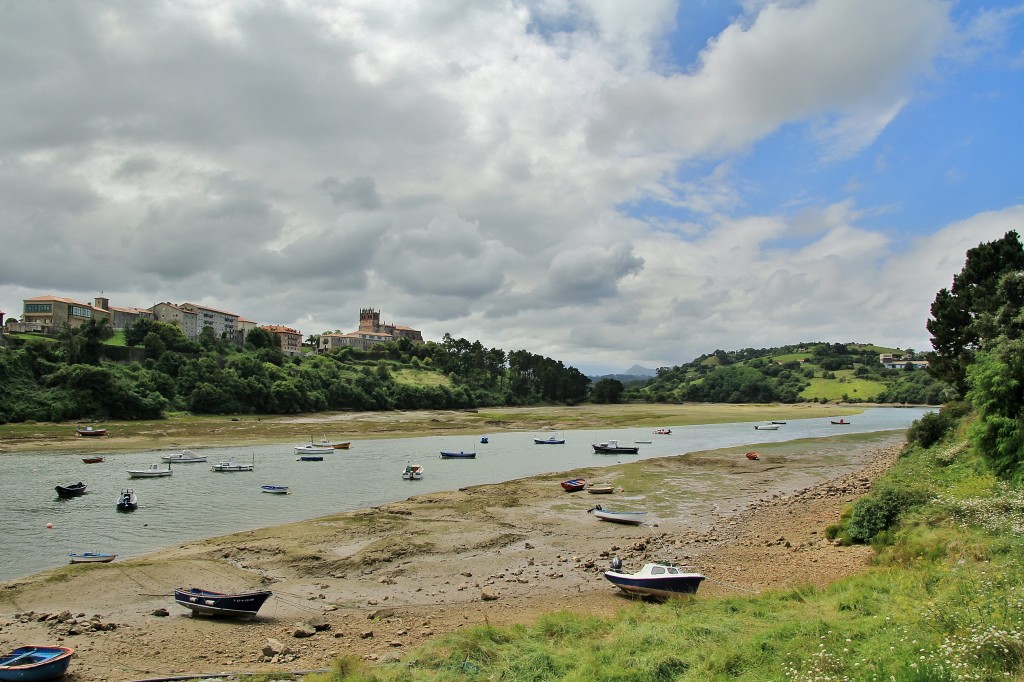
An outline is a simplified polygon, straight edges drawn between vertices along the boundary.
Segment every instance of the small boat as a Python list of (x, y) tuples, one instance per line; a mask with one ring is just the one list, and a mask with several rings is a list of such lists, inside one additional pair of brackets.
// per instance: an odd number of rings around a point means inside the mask
[(659, 428), (652, 431), (656, 435), (670, 435), (672, 432), (670, 428)]
[(289, 490), (289, 486), (269, 485), (261, 485), (261, 491), (265, 493), (276, 494), (288, 494)]
[(132, 469), (126, 470), (130, 478), (150, 478), (171, 476), (173, 472), (170, 466), (164, 468), (157, 464), (152, 464), (144, 469)]
[(609, 440), (611, 441), (591, 444), (596, 454), (637, 454), (639, 450), (639, 446), (631, 446), (619, 445), (618, 440)]
[(98, 429), (90, 426), (88, 427), (80, 427), (76, 428), (76, 433), (78, 436), (89, 437), (107, 436), (107, 429)]
[(138, 508), (138, 499), (136, 494), (131, 488), (122, 490), (117, 503), (117, 509), (120, 511), (132, 511)]
[(69, 498), (81, 496), (86, 493), (86, 484), (80, 481), (78, 483), (66, 485), (59, 485), (55, 486), (55, 490), (60, 498)]
[(162, 455), (161, 460), (166, 462), (181, 463), (193, 463), (206, 462), (208, 457), (195, 454), (192, 450), (183, 450), (182, 452), (168, 455)]
[(587, 492), (591, 494), (610, 494), (614, 492), (614, 488), (611, 484), (603, 483), (594, 483), (586, 486)]
[(322, 455), (331, 454), (334, 450), (334, 446), (318, 445), (311, 442), (301, 446), (295, 446), (294, 450), (297, 454), (304, 455)]
[(332, 449), (350, 449), (351, 441), (341, 442), (331, 441), (325, 437), (317, 442), (310, 441), (310, 444), (321, 447), (326, 447)]
[(842, 418), (838, 419), (840, 420), (831, 420), (831, 424), (836, 425), (847, 425), (852, 423)]
[(486, 436), (482, 436), (480, 440), (480, 443), (483, 444), (488, 444), (489, 442), (489, 438)]
[(565, 444), (565, 439), (552, 435), (547, 438), (542, 438), (536, 437), (533, 439), (535, 444)]
[(211, 465), (211, 471), (220, 472), (231, 472), (254, 471), (254, 462), (250, 463), (239, 463), (232, 458), (228, 460), (219, 462), (216, 464)]
[(441, 451), (439, 456), (443, 459), (475, 459), (476, 455), (475, 451), (471, 452), (459, 451)]
[(601, 520), (617, 523), (631, 525), (641, 525), (645, 520), (647, 511), (616, 511), (604, 509), (599, 505), (595, 507), (588, 511)]
[(769, 423), (774, 424), (784, 425), (788, 422), (785, 421), (774, 420)]
[(773, 424), (763, 424), (755, 425), (754, 428), (756, 430), (778, 430), (780, 427), (780, 425), (772, 423)]
[(578, 477), (565, 480), (560, 483), (561, 487), (568, 492), (574, 492), (582, 490), (586, 487), (587, 482), (585, 478)]
[(759, 454), (756, 452), (751, 451), (746, 453), (745, 456), (748, 460), (759, 460)]
[(175, 588), (174, 593), (176, 603), (191, 610), (193, 615), (203, 615), (220, 616), (244, 619), (253, 619), (262, 605), (272, 594), (272, 591), (257, 591), (245, 593), (231, 594), (220, 593), (196, 588)]
[(66, 673), (72, 657), (75, 652), (73, 648), (60, 646), (21, 646), (0, 658), (0, 681), (11, 681), (39, 682), (58, 679)]
[(407, 465), (402, 473), (402, 478), (406, 480), (418, 480), (423, 478), (423, 466), (416, 464), (407, 464)]
[(68, 553), (71, 564), (88, 563), (108, 563), (113, 561), (117, 555), (104, 553), (90, 552), (82, 553)]
[(309, 462), (314, 461), (318, 462), (324, 460), (324, 455), (305, 454), (297, 456), (296, 461), (305, 461)]
[(83, 457), (82, 461), (87, 464), (97, 463), (101, 463), (105, 461), (103, 456), (93, 456), (89, 457)]
[(649, 444), (653, 443), (653, 440), (635, 440), (634, 443), (637, 444)]
[(609, 570), (604, 573), (605, 578), (625, 592), (631, 594), (661, 598), (668, 598), (691, 594), (695, 594), (700, 584), (706, 578), (702, 574), (686, 572), (672, 565), (649, 563), (636, 573), (630, 574), (621, 573), (617, 570)]

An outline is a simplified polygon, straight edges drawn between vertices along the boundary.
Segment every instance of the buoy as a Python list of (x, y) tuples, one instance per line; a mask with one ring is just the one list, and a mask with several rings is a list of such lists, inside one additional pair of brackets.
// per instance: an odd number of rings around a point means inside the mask
[(53, 524), (51, 522), (47, 522), (44, 526), (48, 529), (52, 529), (53, 528)]

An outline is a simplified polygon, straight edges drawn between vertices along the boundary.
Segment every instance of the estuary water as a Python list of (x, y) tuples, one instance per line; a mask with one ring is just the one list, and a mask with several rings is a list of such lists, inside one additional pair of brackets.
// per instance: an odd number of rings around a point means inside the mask
[[(193, 540), (363, 508), (406, 499), (413, 495), (510, 480), (535, 475), (706, 450), (847, 434), (906, 429), (929, 408), (868, 408), (862, 413), (845, 418), (852, 423), (833, 426), (828, 418), (793, 419), (776, 431), (754, 430), (754, 422), (670, 427), (671, 435), (654, 435), (650, 427), (562, 431), (565, 445), (534, 445), (533, 437), (547, 434), (524, 432), (353, 441), (350, 450), (336, 450), (319, 462), (298, 461), (291, 444), (189, 449), (210, 459), (207, 463), (175, 464), (170, 478), (129, 479), (127, 470), (147, 467), (175, 450), (143, 450), (105, 454), (106, 462), (85, 465), (78, 453), (24, 452), (0, 455), (0, 477), (4, 491), (0, 499), (0, 522), (6, 550), (0, 554), (0, 581), (16, 578), (67, 563), (67, 553), (91, 551), (117, 554), (122, 559)], [(625, 446), (643, 439), (638, 455), (595, 455), (590, 444), (615, 439)], [(118, 513), (115, 507), (121, 489), (131, 487), (139, 497), (138, 511)], [(212, 472), (210, 464), (229, 459), (256, 464), (252, 472)], [(58, 499), (54, 485), (86, 482), (89, 492), (80, 498)], [(424, 478), (416, 481), (402, 480), (401, 473), (408, 462), (424, 466)], [(476, 460), (441, 460), (440, 450), (476, 451)], [(261, 494), (261, 485), (289, 485), (289, 495)]]

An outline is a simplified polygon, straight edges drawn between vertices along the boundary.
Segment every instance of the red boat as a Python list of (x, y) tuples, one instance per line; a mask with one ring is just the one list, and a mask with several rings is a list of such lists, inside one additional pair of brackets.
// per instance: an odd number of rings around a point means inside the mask
[(568, 492), (573, 492), (583, 490), (586, 485), (586, 478), (573, 478), (561, 482), (561, 487)]
[(98, 429), (91, 427), (80, 427), (76, 429), (76, 434), (79, 436), (91, 437), (96, 436), (103, 436), (107, 435), (107, 429)]
[(756, 452), (747, 452), (745, 456), (749, 460), (759, 460), (759, 454)]
[(93, 456), (91, 457), (82, 457), (82, 461), (87, 464), (96, 463), (100, 463), (104, 462), (104, 456)]

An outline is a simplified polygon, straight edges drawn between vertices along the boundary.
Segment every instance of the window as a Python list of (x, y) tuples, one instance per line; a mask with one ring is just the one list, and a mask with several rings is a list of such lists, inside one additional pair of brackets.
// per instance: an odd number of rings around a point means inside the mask
[(48, 303), (33, 303), (29, 304), (25, 304), (24, 313), (50, 313), (52, 310), (52, 304)]
[(656, 567), (652, 567), (652, 572), (651, 570), (652, 575), (660, 575), (665, 573), (665, 568), (660, 566), (654, 566)]
[(92, 318), (92, 309), (79, 306), (69, 306), (69, 312), (71, 316), (86, 318)]

